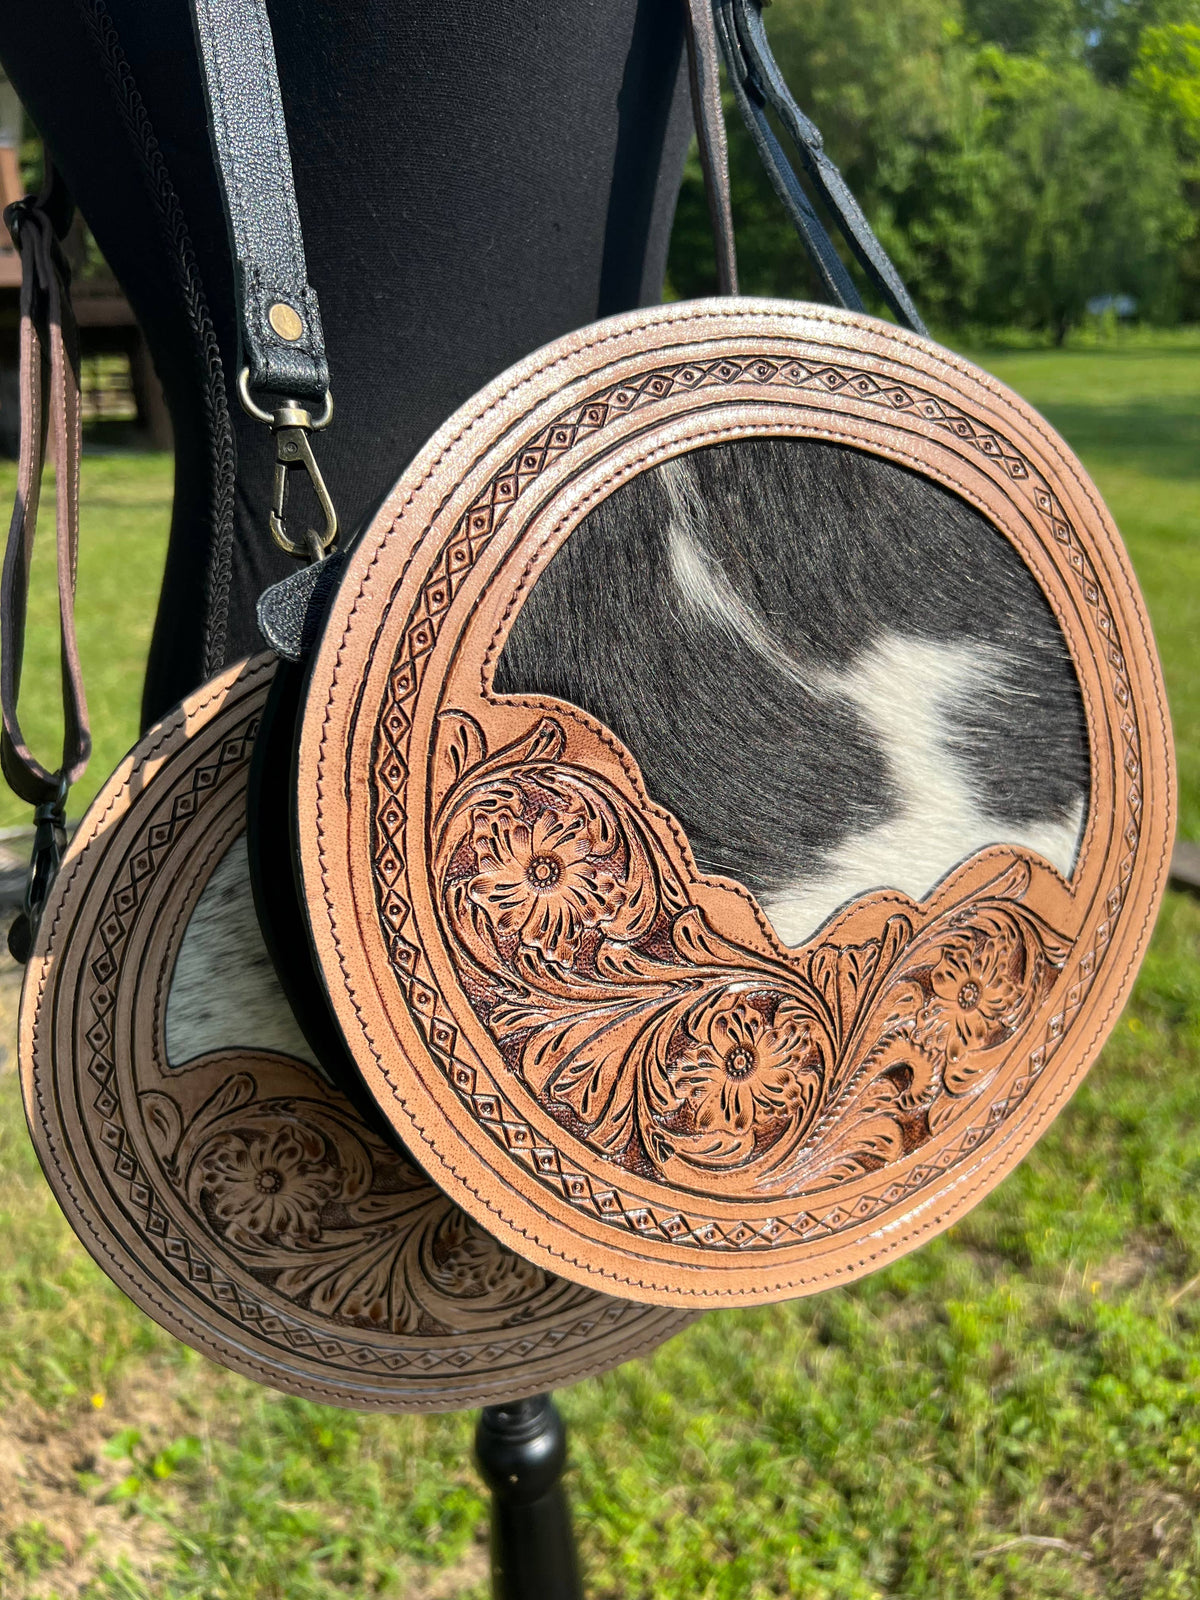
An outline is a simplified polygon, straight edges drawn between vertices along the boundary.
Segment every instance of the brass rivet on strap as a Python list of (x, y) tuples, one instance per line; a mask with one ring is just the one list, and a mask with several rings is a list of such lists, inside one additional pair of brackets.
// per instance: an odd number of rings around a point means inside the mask
[(283, 339), (292, 342), (299, 340), (304, 332), (304, 324), (298, 312), (291, 306), (281, 301), (271, 305), (268, 312), (268, 319), (273, 330)]

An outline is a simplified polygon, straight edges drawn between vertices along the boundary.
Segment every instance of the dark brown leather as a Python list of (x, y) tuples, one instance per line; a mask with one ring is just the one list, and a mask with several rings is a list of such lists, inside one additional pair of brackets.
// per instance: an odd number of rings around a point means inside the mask
[(736, 294), (738, 290), (735, 237), (732, 214), (726, 133), (721, 100), (718, 46), (710, 0), (684, 0), (685, 26), (694, 119), (716, 251), (718, 286), (720, 294)]
[[(81, 447), (78, 340), (69, 298), (68, 273), (43, 196), (9, 208), (5, 216), (22, 258), (20, 349), (20, 439), (17, 489), (0, 585), (0, 705), (3, 715), (0, 760), (5, 778), (20, 797), (35, 807), (60, 799), (65, 787), (80, 778), (90, 756), (91, 740), (74, 623), (74, 605), (79, 528), (79, 466)], [(52, 772), (33, 755), (20, 728), (18, 710), (31, 564), (48, 432), (52, 440), (56, 483), (56, 554), (60, 619), (64, 738), (60, 767)], [(46, 366), (50, 383), (48, 411), (45, 407)]]

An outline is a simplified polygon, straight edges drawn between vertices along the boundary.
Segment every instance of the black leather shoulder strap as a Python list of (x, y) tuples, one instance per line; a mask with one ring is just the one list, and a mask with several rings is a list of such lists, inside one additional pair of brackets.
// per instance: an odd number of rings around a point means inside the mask
[(821, 133), (795, 102), (772, 54), (762, 19), (762, 0), (713, 0), (718, 40), (734, 98), (775, 189), (797, 229), (829, 296), (852, 311), (864, 309), (860, 294), (802, 186), (768, 118), (768, 110), (774, 112), (797, 153), (812, 184), (862, 269), (902, 326), (923, 334), (928, 332), (904, 284), (841, 175), (824, 150)]
[(194, 0), (193, 12), (207, 94), (211, 135), (235, 260), (242, 366), (248, 367), (248, 388), (256, 396), (284, 396), (313, 404), (323, 401), (330, 384), (317, 296), (307, 281), (306, 264), (270, 25), (263, 0)]
[[(192, 0), (207, 93), (211, 134), (235, 259), (242, 361), (251, 395), (287, 397), (312, 406), (326, 401), (329, 377), (317, 297), (309, 286), (271, 31), (264, 0)], [(818, 129), (798, 108), (773, 58), (762, 23), (761, 0), (686, 0), (694, 99), (725, 292), (736, 286), (723, 137), (719, 119), (708, 5), (734, 97), (775, 187), (804, 242), (830, 297), (847, 308), (862, 309), (862, 300), (846, 266), (801, 185), (769, 120), (768, 109), (778, 117), (810, 180), (869, 279), (902, 324), (922, 333), (925, 326), (895, 269), (834, 164), (825, 153)]]

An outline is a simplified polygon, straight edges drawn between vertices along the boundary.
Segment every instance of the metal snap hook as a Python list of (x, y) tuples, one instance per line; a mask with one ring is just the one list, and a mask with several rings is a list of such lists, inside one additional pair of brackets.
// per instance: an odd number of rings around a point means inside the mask
[(39, 803), (34, 812), (35, 832), (22, 909), (9, 929), (7, 941), (10, 954), (21, 964), (28, 962), (46, 902), (66, 848), (65, 810), (69, 784), (65, 774), (60, 774), (57, 790), (53, 798)]
[[(291, 555), (318, 561), (336, 540), (338, 529), (337, 514), (308, 440), (308, 434), (326, 427), (334, 414), (331, 393), (326, 389), (321, 415), (314, 418), (307, 408), (292, 399), (281, 399), (273, 412), (258, 405), (250, 394), (248, 366), (239, 373), (237, 387), (240, 400), (248, 414), (270, 426), (275, 438), (276, 456), (269, 526), (272, 538), (279, 547)], [(289, 469), (300, 468), (308, 475), (324, 519), (323, 530), (308, 529), (301, 540), (295, 540), (287, 532), (285, 514)]]
[[(272, 537), (279, 547), (292, 555), (318, 558), (332, 546), (338, 533), (337, 515), (307, 437), (308, 423), (290, 420), (297, 414), (295, 409), (281, 408), (273, 422), (276, 446), (276, 458), (269, 526)], [(287, 534), (285, 519), (285, 509), (289, 469), (299, 468), (306, 472), (324, 517), (324, 530), (309, 530), (299, 543)], [(307, 412), (300, 411), (299, 415), (307, 419)]]
[[(274, 425), (276, 413), (261, 407), (252, 397), (249, 386), (250, 367), (244, 366), (239, 373), (237, 381), (237, 392), (243, 408), (252, 418), (270, 425)], [(313, 431), (321, 431), (329, 424), (333, 415), (333, 402), (330, 390), (326, 389), (323, 399), (321, 413), (314, 418), (306, 410), (304, 414), (310, 418), (307, 426)], [(300, 409), (294, 401), (284, 400), (284, 406)]]

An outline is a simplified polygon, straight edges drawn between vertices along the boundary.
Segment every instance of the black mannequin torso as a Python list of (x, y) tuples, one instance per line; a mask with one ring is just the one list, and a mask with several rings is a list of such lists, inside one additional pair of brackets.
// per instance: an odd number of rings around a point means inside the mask
[[(461, 0), (437, 8), (375, 0), (351, 12), (312, 0), (270, 7), (311, 281), (320, 297), (337, 409), (336, 426), (320, 438), (319, 457), (347, 534), (369, 516), (413, 453), (458, 404), (511, 362), (572, 327), (659, 298), (674, 202), (690, 130), (680, 10), (668, 0), (512, 0), (498, 7)], [(0, 57), (144, 326), (176, 428), (176, 496), (170, 545), (145, 694), (144, 719), (153, 719), (222, 664), (261, 646), (252, 607), (263, 586), (295, 568), (265, 532), (272, 460), (268, 432), (245, 417), (231, 392), (236, 354), (229, 251), (204, 118), (197, 57), (185, 0), (166, 0), (150, 9), (126, 0), (48, 0), (37, 8), (11, 7), (0, 20)], [(237, 466), (229, 518), (220, 500), (234, 463), (214, 463), (213, 368), (196, 315), (197, 296), (206, 304), (222, 365)]]

